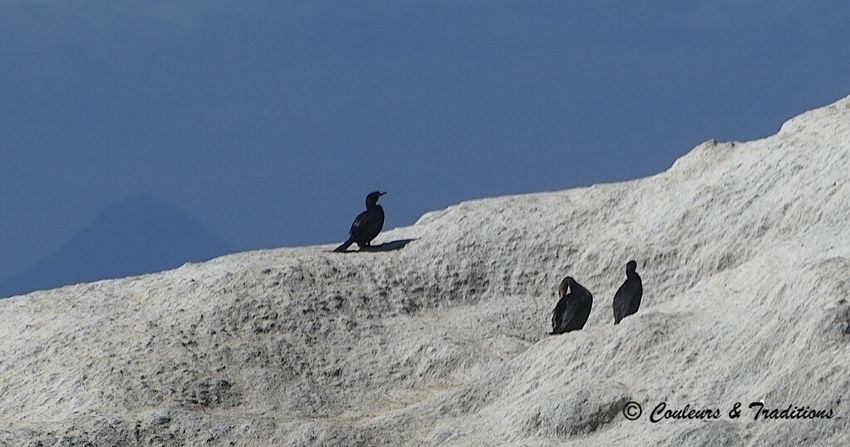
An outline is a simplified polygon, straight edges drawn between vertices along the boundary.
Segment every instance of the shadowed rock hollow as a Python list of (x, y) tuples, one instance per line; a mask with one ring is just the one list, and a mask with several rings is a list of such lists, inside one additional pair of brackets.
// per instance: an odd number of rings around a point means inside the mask
[[(705, 142), (677, 161), (668, 171), (640, 180), (555, 192), (477, 200), (426, 214), (415, 225), (381, 233), (375, 244), (415, 239), (398, 251), (332, 254), (333, 245), (239, 253), (157, 274), (71, 286), (0, 301), (0, 444), (17, 445), (413, 445), (609, 446), (614, 445), (847, 445), (850, 383), (850, 175), (850, 97), (790, 120), (772, 137), (745, 143)], [(568, 274), (594, 294), (594, 307), (585, 330), (547, 337), (557, 284)], [(636, 259), (645, 287), (640, 311), (614, 327), (611, 304), (628, 259)], [(832, 419), (754, 420), (748, 403), (763, 400), (772, 409), (802, 406), (833, 411)], [(670, 408), (720, 409), (720, 419), (649, 421), (649, 412), (662, 401)], [(643, 405), (643, 417), (629, 422), (622, 413), (629, 400)], [(743, 403), (740, 419), (727, 415), (737, 401)]]

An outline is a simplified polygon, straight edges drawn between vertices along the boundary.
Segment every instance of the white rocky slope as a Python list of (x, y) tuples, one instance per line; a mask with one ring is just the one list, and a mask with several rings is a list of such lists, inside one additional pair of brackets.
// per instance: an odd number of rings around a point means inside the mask
[[(73, 286), (0, 301), (0, 445), (424, 445), (608, 446), (617, 445), (850, 445), (850, 302), (850, 97), (788, 121), (775, 136), (747, 143), (704, 143), (659, 175), (634, 181), (562, 191), (473, 201), (424, 215), (415, 225), (385, 232), (376, 243), (415, 239), (400, 250), (338, 255), (328, 246), (269, 250), (236, 254), (158, 274)], [(557, 284), (568, 274), (594, 293), (594, 308), (585, 330), (548, 337)], [(614, 327), (610, 303), (630, 258), (637, 259), (645, 290), (641, 310)], [(754, 419), (749, 403), (763, 400), (767, 408), (832, 410), (832, 419)], [(672, 419), (650, 422), (650, 412), (662, 401), (670, 408), (718, 409), (718, 419)], [(628, 400), (643, 405), (643, 416), (632, 422), (622, 415)], [(740, 419), (728, 416), (736, 401), (742, 403)]]

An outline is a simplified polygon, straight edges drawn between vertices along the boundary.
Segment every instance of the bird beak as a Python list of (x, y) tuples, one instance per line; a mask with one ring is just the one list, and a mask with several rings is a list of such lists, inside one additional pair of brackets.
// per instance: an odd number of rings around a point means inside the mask
[(379, 192), (379, 196), (382, 196), (387, 194), (387, 192)]

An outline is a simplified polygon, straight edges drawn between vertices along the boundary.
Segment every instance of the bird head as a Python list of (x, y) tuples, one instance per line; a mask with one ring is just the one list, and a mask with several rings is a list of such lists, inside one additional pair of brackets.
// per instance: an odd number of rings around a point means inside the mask
[(572, 284), (574, 280), (570, 277), (565, 277), (560, 284), (558, 292), (560, 297), (562, 297), (566, 295), (568, 291), (568, 289)]
[(380, 197), (386, 194), (386, 192), (375, 191), (370, 193), (369, 193), (366, 198), (366, 204), (367, 208), (376, 205)]

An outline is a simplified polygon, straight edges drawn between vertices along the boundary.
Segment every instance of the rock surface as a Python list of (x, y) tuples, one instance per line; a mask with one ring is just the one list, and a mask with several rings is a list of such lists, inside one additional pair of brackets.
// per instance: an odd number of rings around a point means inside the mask
[[(708, 445), (850, 445), (850, 302), (850, 97), (789, 120), (775, 136), (746, 143), (704, 142), (661, 174), (633, 181), (554, 192), (477, 200), (426, 214), (414, 225), (381, 233), (375, 244), (412, 240), (398, 250), (363, 253), (329, 253), (335, 245), (267, 250), (234, 254), (156, 274), (65, 287), (0, 301), (0, 445), (219, 445), (364, 446), (513, 445), (517, 446)], [(594, 293), (594, 308), (584, 330), (548, 337), (558, 282), (568, 274)], [(645, 286), (641, 310), (614, 327), (611, 303), (628, 259), (636, 259)], [(755, 420), (748, 404), (761, 401), (769, 409), (832, 410), (832, 418)], [(663, 402), (668, 410), (718, 410), (718, 418), (649, 420), (651, 411)], [(644, 408), (639, 420), (626, 420), (623, 409), (632, 400)], [(738, 401), (742, 417), (728, 416)]]

